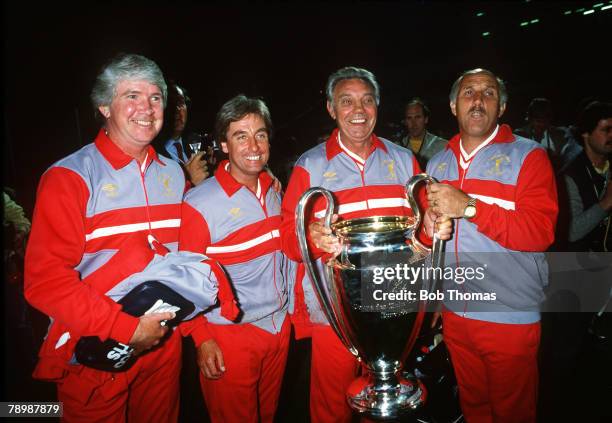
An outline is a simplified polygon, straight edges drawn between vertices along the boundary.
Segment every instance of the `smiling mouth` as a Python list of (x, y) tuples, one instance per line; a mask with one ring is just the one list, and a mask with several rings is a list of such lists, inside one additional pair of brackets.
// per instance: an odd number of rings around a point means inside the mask
[(261, 160), (262, 155), (254, 155), (252, 156), (245, 156), (246, 160), (253, 161), (257, 161)]
[(354, 124), (362, 124), (366, 123), (366, 119), (364, 118), (354, 118), (349, 120), (349, 123)]
[(141, 127), (150, 127), (154, 125), (155, 121), (153, 120), (139, 120), (135, 119), (131, 121)]

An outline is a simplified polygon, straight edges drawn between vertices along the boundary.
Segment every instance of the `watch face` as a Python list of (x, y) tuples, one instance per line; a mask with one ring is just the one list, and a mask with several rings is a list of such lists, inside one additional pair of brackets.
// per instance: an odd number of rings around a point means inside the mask
[(471, 205), (466, 207), (464, 213), (464, 217), (469, 218), (471, 218), (475, 216), (476, 212), (476, 207)]

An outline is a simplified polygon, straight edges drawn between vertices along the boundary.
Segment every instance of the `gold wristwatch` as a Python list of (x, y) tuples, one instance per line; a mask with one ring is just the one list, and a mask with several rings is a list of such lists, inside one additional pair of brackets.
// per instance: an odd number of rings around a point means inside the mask
[(464, 218), (469, 219), (473, 218), (476, 214), (476, 198), (474, 198), (470, 197), (468, 201), (467, 205), (464, 210), (463, 215)]

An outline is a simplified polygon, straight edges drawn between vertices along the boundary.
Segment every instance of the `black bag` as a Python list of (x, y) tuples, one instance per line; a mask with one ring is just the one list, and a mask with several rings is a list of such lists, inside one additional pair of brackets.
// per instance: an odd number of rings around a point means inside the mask
[[(80, 338), (75, 347), (75, 359), (81, 364), (99, 370), (111, 372), (122, 372), (127, 370), (136, 362), (137, 357), (133, 355), (134, 349), (130, 346), (111, 339), (103, 341), (97, 336), (88, 336)], [(136, 317), (140, 317), (160, 299), (166, 304), (180, 308), (173, 319), (165, 322), (166, 326), (173, 327), (177, 325), (186, 317), (194, 311), (195, 307), (192, 303), (176, 292), (162, 283), (155, 281), (147, 281), (134, 288), (117, 302), (123, 306), (122, 311)]]

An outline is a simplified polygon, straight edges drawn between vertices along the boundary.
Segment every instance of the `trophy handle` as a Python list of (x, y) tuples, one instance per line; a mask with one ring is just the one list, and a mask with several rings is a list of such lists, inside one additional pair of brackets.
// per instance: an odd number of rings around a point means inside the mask
[[(416, 237), (417, 229), (420, 225), (422, 217), (422, 213), (416, 200), (414, 194), (414, 190), (417, 185), (422, 182), (437, 183), (437, 179), (425, 173), (421, 173), (413, 176), (408, 182), (405, 187), (409, 203), (412, 209), (416, 219), (415, 225), (411, 235), (411, 240), (416, 246), (425, 250), (425, 251), (429, 251), (430, 249), (423, 245)], [(434, 232), (433, 243), (431, 250), (432, 258), (432, 267), (437, 268), (443, 266), (443, 253), (442, 255), (443, 241)], [(434, 278), (433, 284), (430, 290), (434, 291), (437, 286), (437, 278)]]
[(334, 295), (333, 280), (333, 269), (329, 267), (325, 264), (327, 271), (323, 274), (325, 279), (324, 284), (320, 279), (318, 273), (315, 269), (308, 250), (306, 231), (306, 218), (305, 214), (306, 206), (312, 196), (319, 194), (323, 195), (327, 202), (327, 206), (324, 219), (324, 223), (326, 227), (330, 227), (334, 208), (335, 210), (335, 202), (331, 192), (323, 188), (315, 187), (306, 191), (299, 200), (296, 210), (296, 229), (298, 242), (302, 259), (316, 292), (325, 315), (332, 328), (343, 343), (352, 354), (358, 357), (358, 351), (354, 344), (350, 338), (349, 331), (342, 317), (338, 315), (341, 311), (335, 309), (333, 301), (330, 295)]

